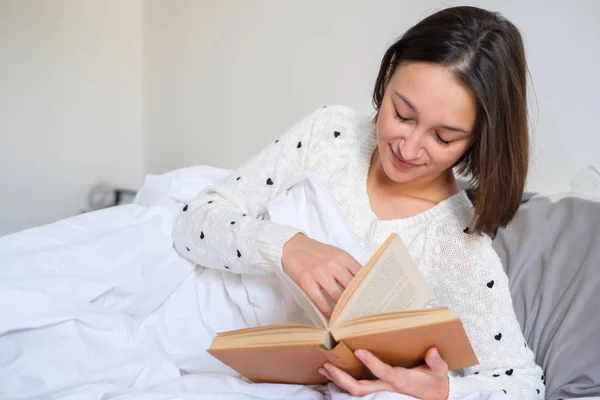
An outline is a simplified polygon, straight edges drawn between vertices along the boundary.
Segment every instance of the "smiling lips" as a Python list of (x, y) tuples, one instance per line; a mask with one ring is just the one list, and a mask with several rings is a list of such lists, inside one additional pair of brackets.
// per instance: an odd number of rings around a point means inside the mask
[(409, 170), (415, 168), (419, 166), (418, 164), (413, 164), (406, 161), (400, 156), (396, 155), (396, 154), (392, 149), (393, 162), (396, 167), (402, 170)]

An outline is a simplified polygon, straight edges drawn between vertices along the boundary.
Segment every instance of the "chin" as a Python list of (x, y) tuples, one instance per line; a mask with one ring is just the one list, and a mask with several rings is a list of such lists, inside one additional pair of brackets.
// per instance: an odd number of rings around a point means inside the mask
[[(389, 159), (383, 167), (383, 170), (388, 179), (396, 183), (405, 183), (413, 181), (421, 177), (421, 175), (415, 170), (411, 170), (405, 171), (399, 170)], [(421, 167), (417, 167), (416, 169), (423, 168)]]

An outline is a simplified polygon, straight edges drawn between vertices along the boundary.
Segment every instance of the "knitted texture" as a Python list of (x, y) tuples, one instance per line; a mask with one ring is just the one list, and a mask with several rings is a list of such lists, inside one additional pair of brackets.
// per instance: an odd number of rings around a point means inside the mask
[(328, 106), (313, 112), (235, 170), (221, 184), (208, 187), (186, 205), (176, 221), (173, 232), (175, 248), (182, 256), (199, 265), (218, 266), (229, 272), (251, 274), (263, 273), (266, 262), (258, 251), (281, 264), (282, 247), (299, 230), (263, 219), (265, 204), (290, 177), (301, 170), (309, 170), (317, 174), (328, 187), (335, 202), (347, 220), (354, 239), (368, 252), (374, 252), (392, 231), (400, 235), (433, 291), (433, 296), (427, 307), (447, 307), (462, 321), (479, 361), (479, 365), (450, 373), (450, 399), (456, 399), (477, 391), (504, 390), (511, 399), (544, 399), (543, 370), (535, 364), (533, 352), (528, 348), (513, 309), (507, 278), (489, 237), (475, 234), (468, 234), (466, 229), (473, 215), (472, 205), (463, 191), (456, 194), (426, 211), (412, 217), (394, 220), (379, 220), (371, 209), (367, 192), (367, 175), (372, 154), (377, 144), (372, 122), (348, 108), (341, 106)]

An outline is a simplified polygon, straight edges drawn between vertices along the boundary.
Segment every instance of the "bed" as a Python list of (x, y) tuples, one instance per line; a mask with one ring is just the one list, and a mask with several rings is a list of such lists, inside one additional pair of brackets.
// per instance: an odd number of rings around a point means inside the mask
[[(204, 352), (216, 332), (228, 330), (232, 326), (278, 319), (286, 304), (280, 304), (281, 293), (264, 293), (249, 299), (249, 286), (263, 284), (248, 277), (197, 267), (178, 256), (171, 246), (171, 226), (182, 205), (203, 187), (226, 176), (230, 171), (201, 165), (147, 178), (131, 204), (104, 209), (0, 238), (0, 398), (21, 399), (55, 398), (66, 399), (97, 398), (158, 399), (186, 398), (203, 399), (345, 399), (349, 397), (334, 390), (325, 396), (323, 389), (285, 385), (250, 384)], [(515, 310), (528, 342), (545, 371), (546, 399), (600, 398), (600, 201), (570, 192), (561, 196), (527, 195), (514, 221), (507, 228), (498, 230), (493, 243), (509, 275)], [(502, 399), (503, 393), (478, 393), (468, 400)], [(405, 399), (409, 397), (388, 395), (376, 399)]]

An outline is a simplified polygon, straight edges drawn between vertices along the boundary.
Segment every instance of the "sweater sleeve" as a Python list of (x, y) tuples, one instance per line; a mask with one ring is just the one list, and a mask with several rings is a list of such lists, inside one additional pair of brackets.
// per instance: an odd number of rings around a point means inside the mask
[(465, 233), (460, 229), (452, 229), (452, 235), (441, 245), (440, 254), (444, 255), (440, 265), (444, 268), (447, 279), (454, 286), (443, 292), (449, 293), (444, 302), (462, 322), (479, 361), (478, 365), (464, 369), (461, 374), (449, 373), (450, 391), (449, 399), (459, 399), (467, 395), (478, 391), (503, 390), (510, 399), (544, 399), (544, 383), (542, 370), (535, 362), (533, 353), (527, 345), (515, 314), (509, 288), (509, 283), (499, 258), (492, 246), (489, 237)]
[(174, 246), (180, 255), (194, 263), (206, 267), (226, 270), (231, 272), (256, 274), (262, 272), (267, 263), (261, 255), (259, 251), (281, 266), (282, 249), (285, 243), (300, 231), (292, 227), (279, 224), (264, 219), (264, 207), (270, 198), (274, 196), (287, 179), (303, 168), (314, 141), (319, 138), (313, 133), (317, 122), (322, 125), (324, 121), (318, 121), (325, 109), (319, 109), (295, 124), (278, 139), (272, 142), (232, 172), (222, 183), (207, 187), (188, 203), (183, 208), (174, 225), (173, 232)]

